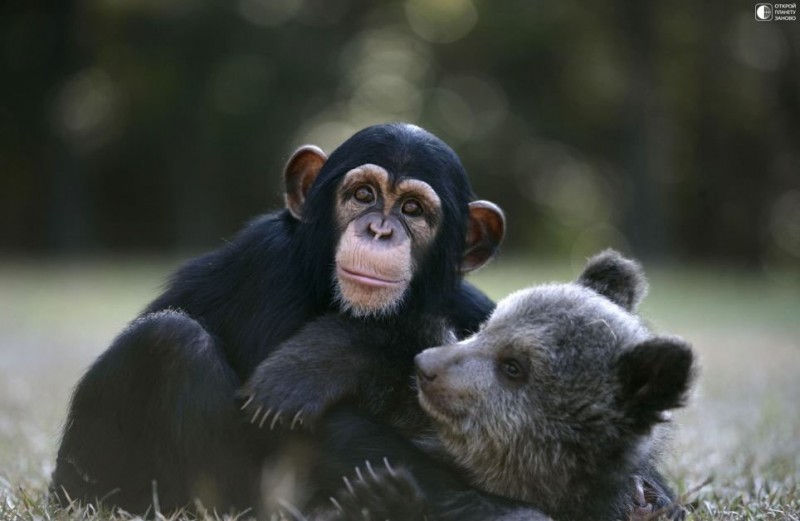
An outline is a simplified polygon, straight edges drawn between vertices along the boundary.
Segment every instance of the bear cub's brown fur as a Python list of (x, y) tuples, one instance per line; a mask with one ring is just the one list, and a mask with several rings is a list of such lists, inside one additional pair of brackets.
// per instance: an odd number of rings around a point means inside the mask
[(428, 349), (416, 357), (421, 405), (434, 421), (440, 438), (455, 461), (469, 473), (476, 488), (533, 503), (557, 521), (623, 519), (647, 506), (633, 476), (659, 475), (651, 472), (658, 462), (668, 411), (683, 406), (696, 369), (691, 347), (679, 338), (652, 334), (634, 311), (648, 290), (641, 266), (609, 249), (591, 259), (576, 283), (549, 284), (521, 290), (503, 299), (479, 333), (457, 344)]

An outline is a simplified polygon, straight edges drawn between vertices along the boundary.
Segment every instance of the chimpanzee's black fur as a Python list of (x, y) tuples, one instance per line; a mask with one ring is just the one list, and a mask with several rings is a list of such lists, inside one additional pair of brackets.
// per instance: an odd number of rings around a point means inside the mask
[[(333, 294), (333, 258), (338, 235), (334, 223), (335, 189), (342, 176), (352, 168), (369, 163), (382, 166), (395, 177), (408, 176), (426, 181), (441, 198), (443, 219), (438, 234), (395, 315), (384, 319), (357, 319), (363, 324), (375, 323), (377, 329), (412, 330), (421, 316), (442, 317), (462, 335), (475, 330), (493, 308), (493, 302), (461, 279), (459, 266), (464, 250), (469, 204), (474, 198), (461, 163), (453, 151), (436, 137), (412, 125), (390, 124), (366, 128), (341, 145), (325, 163), (306, 197), (302, 222), (285, 210), (258, 217), (220, 249), (187, 262), (172, 278), (165, 292), (131, 323), (89, 369), (77, 386), (66, 422), (51, 489), (60, 500), (102, 501), (138, 513), (150, 508), (155, 487), (162, 511), (189, 505), (196, 498), (219, 511), (249, 508), (256, 505), (261, 465), (289, 430), (260, 431), (243, 419), (235, 393), (257, 365), (308, 322), (325, 313), (336, 313)], [(403, 379), (410, 375), (413, 355), (438, 341), (422, 339), (401, 352), (387, 354), (387, 366)], [(345, 422), (347, 428), (358, 428), (360, 411)], [(370, 445), (381, 446), (380, 435)]]

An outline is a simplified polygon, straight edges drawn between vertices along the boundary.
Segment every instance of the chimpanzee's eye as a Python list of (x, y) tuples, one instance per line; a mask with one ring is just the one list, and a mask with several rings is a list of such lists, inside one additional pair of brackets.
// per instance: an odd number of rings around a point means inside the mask
[(417, 201), (413, 199), (410, 199), (405, 201), (402, 205), (401, 209), (403, 214), (414, 217), (422, 215), (423, 211), (421, 204)]
[(362, 203), (367, 204), (372, 203), (375, 199), (375, 195), (373, 189), (368, 185), (363, 185), (355, 190), (353, 197), (358, 201)]
[(522, 365), (516, 360), (508, 358), (510, 359), (505, 359), (500, 362), (500, 367), (505, 375), (512, 379), (518, 379), (524, 377), (524, 371)]

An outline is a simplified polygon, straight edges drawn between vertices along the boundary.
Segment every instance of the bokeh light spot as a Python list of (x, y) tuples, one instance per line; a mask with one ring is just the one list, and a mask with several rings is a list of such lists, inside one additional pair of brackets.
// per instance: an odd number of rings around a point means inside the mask
[(56, 105), (56, 124), (66, 139), (78, 148), (92, 148), (106, 141), (114, 121), (116, 105), (116, 94), (114, 85), (110, 77), (104, 70), (97, 68), (91, 68), (80, 72), (65, 83), (58, 95)]
[(435, 43), (451, 43), (459, 40), (468, 34), (474, 27), (478, 20), (478, 13), (471, 0), (438, 0), (434, 1), (422, 0), (407, 0), (405, 4), (405, 11), (410, 26), (415, 33), (425, 40)]

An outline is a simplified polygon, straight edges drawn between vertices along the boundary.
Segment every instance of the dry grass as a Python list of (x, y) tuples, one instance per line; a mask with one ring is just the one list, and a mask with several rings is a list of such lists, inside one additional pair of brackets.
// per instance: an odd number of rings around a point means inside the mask
[[(651, 294), (642, 310), (658, 331), (679, 334), (692, 341), (701, 357), (703, 372), (696, 395), (689, 408), (677, 416), (680, 428), (676, 436), (674, 454), (667, 460), (667, 471), (694, 510), (690, 518), (739, 520), (800, 519), (800, 296), (798, 285), (722, 270), (703, 269), (678, 271), (651, 270)], [(105, 519), (113, 516), (109, 512), (84, 509), (67, 513), (47, 505), (44, 494), (72, 386), (88, 364), (155, 294), (174, 262), (162, 261), (68, 263), (0, 263), (0, 519)], [(570, 279), (575, 272), (569, 267), (503, 259), (475, 276), (475, 282), (497, 299), (512, 290), (541, 281)]]

